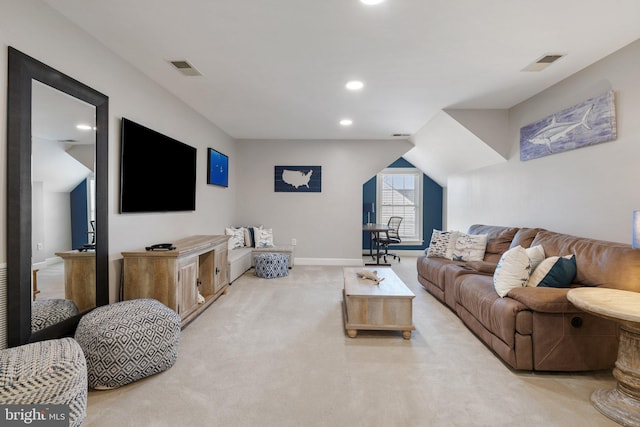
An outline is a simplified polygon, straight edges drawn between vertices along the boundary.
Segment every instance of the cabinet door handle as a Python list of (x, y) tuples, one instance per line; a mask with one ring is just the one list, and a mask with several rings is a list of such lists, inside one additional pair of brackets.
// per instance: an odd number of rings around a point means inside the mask
[(217, 274), (220, 273), (220, 270), (217, 266), (215, 269), (215, 273)]

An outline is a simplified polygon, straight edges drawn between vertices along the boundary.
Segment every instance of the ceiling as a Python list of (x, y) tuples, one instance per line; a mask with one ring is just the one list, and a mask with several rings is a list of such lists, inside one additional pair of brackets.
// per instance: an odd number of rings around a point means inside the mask
[(46, 192), (70, 192), (82, 181), (93, 174), (95, 167), (95, 133), (93, 129), (84, 130), (78, 129), (77, 125), (86, 125), (90, 127), (95, 127), (95, 107), (37, 81), (33, 81), (32, 86), (32, 181), (43, 183)]
[[(640, 0), (387, 0), (378, 6), (366, 6), (358, 0), (188, 0), (44, 0), (48, 4), (232, 136), (239, 139), (391, 139), (394, 133), (413, 135), (445, 109), (505, 109), (515, 105), (624, 46), (640, 38)], [(554, 52), (567, 55), (540, 73), (520, 71), (541, 57)], [(204, 75), (188, 78), (174, 69), (169, 60), (188, 60)], [(348, 92), (343, 86), (350, 79), (361, 79), (366, 85), (360, 92)], [(354, 120), (352, 125), (344, 128), (337, 123), (345, 117)]]

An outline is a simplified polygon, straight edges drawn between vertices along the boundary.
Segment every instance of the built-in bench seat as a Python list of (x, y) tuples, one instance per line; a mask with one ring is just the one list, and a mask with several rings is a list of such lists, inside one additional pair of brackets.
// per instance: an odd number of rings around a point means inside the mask
[(254, 267), (254, 255), (261, 253), (278, 253), (285, 254), (288, 258), (288, 265), (291, 269), (294, 265), (294, 247), (291, 245), (278, 245), (271, 247), (263, 247), (259, 248), (251, 247), (245, 247), (230, 249), (228, 251), (228, 266), (227, 270), (229, 275), (229, 283), (231, 283), (252, 267)]

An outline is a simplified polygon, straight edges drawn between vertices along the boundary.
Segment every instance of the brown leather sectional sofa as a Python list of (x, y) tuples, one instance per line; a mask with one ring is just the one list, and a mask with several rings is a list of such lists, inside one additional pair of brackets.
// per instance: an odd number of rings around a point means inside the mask
[(533, 287), (512, 289), (503, 299), (496, 293), (493, 283), (493, 272), (502, 254), (510, 248), (520, 245), (525, 248), (542, 244), (546, 257), (576, 254), (577, 273), (572, 287), (587, 286), (607, 287), (640, 292), (640, 250), (635, 250), (629, 245), (577, 237), (536, 228), (521, 228), (480, 225), (472, 225), (467, 234), (488, 234), (487, 249), (483, 261), (462, 262), (422, 255), (417, 260), (418, 280), (425, 289), (455, 312), (465, 325), (505, 362), (514, 369), (541, 371), (582, 371), (608, 369), (613, 367), (617, 354), (617, 325), (613, 322), (583, 312), (572, 305), (566, 297), (568, 289)]

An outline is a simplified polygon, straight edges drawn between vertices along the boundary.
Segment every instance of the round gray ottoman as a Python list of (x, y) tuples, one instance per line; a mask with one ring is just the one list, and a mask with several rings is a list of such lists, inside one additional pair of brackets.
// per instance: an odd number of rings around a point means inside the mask
[(136, 299), (99, 307), (90, 312), (82, 318), (76, 330), (75, 337), (84, 352), (86, 358), (89, 387), (96, 389), (110, 389), (119, 387), (165, 370), (173, 366), (177, 358), (180, 330), (180, 315), (154, 299)]
[(66, 299), (45, 299), (32, 302), (32, 313), (31, 320), (32, 324), (31, 331), (35, 332), (79, 314), (79, 311), (76, 305), (72, 300)]
[(280, 253), (262, 253), (254, 256), (255, 273), (257, 277), (266, 278), (273, 278), (288, 276), (288, 256)]
[(0, 351), (0, 405), (69, 405), (69, 425), (73, 427), (80, 426), (86, 415), (87, 397), (87, 372), (85, 358), (79, 344), (71, 338), (64, 338), (33, 343)]

